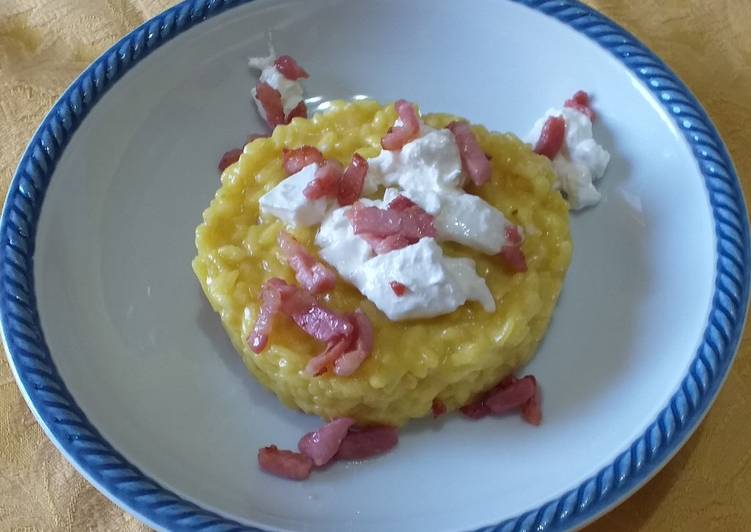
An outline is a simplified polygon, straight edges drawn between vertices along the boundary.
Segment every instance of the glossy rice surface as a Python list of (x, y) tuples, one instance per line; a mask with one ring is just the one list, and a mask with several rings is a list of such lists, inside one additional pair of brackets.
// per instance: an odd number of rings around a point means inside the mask
[[(339, 279), (335, 289), (321, 298), (336, 311), (351, 312), (361, 307), (375, 326), (374, 352), (353, 376), (344, 378), (331, 375), (312, 377), (304, 373), (305, 364), (325, 347), (301, 332), (290, 319), (277, 316), (267, 349), (257, 356), (245, 344), (259, 310), (261, 284), (270, 277), (280, 277), (295, 284), (294, 274), (279, 253), (275, 240), (283, 225), (277, 218), (260, 216), (258, 199), (286, 177), (282, 167), (282, 149), (313, 144), (328, 158), (336, 158), (346, 167), (355, 151), (368, 158), (380, 153), (380, 140), (397, 118), (393, 107), (368, 102), (334, 102), (328, 111), (275, 128), (272, 137), (247, 144), (239, 161), (223, 172), (220, 189), (203, 214), (203, 222), (196, 230), (197, 255), (192, 265), (207, 297), (248, 369), (287, 406), (328, 419), (349, 415), (362, 424), (403, 425), (407, 420), (428, 415), (436, 397), (452, 410), (462, 406), (531, 358), (547, 327), (560, 292), (572, 252), (566, 203), (552, 187), (554, 176), (548, 160), (535, 154), (513, 135), (488, 132), (484, 127), (474, 127), (479, 143), (491, 160), (493, 179), (482, 187), (467, 186), (467, 192), (477, 194), (504, 213), (508, 220), (523, 227), (525, 238), (522, 246), (529, 268), (525, 273), (510, 274), (498, 259), (456, 244), (442, 243), (446, 255), (472, 257), (496, 300), (496, 312), (487, 314), (476, 302), (466, 304), (453, 313), (429, 319), (392, 322), (345, 280)], [(292, 230), (292, 234), (315, 254), (316, 227)], [(422, 119), (432, 127), (442, 127), (457, 117), (430, 114)]]

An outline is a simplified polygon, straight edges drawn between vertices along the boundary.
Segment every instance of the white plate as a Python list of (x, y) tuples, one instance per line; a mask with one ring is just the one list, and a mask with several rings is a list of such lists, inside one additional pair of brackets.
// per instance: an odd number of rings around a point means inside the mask
[[(2, 220), (2, 324), (9, 357), (31, 408), (63, 453), (108, 496), (156, 528), (228, 530), (236, 526), (311, 530), (457, 530), (500, 524), (502, 529), (558, 529), (581, 525), (616, 504), (655, 473), (688, 437), (710, 405), (733, 359), (745, 313), (748, 287), (748, 228), (737, 180), (721, 140), (692, 96), (653, 55), (612, 23), (574, 2), (481, 0), (472, 3), (441, 1), (256, 0), (252, 2), (190, 1), (167, 12), (124, 39), (79, 78), (51, 112), (32, 141), (12, 184)], [(543, 111), (583, 87), (595, 95), (599, 117), (595, 130), (613, 156), (599, 207), (571, 216), (575, 255), (551, 329), (529, 370), (543, 383), (545, 422), (537, 429), (514, 418), (474, 423), (454, 415), (442, 422), (416, 422), (405, 429), (397, 451), (366, 463), (331, 467), (303, 484), (280, 480), (258, 471), (255, 450), (271, 441), (288, 448), (319, 421), (287, 410), (248, 376), (191, 274), (194, 230), (218, 185), (217, 158), (262, 127), (248, 99), (253, 82), (245, 58), (266, 52), (266, 30), (272, 31), (276, 49), (294, 56), (312, 75), (305, 90), (319, 101), (365, 95), (387, 102), (402, 97), (419, 102), (424, 111), (451, 111), (492, 128), (524, 134)]]

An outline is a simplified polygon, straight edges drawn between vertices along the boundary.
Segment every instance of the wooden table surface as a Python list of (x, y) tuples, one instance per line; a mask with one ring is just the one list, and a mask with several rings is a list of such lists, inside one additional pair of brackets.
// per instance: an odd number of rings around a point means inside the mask
[[(14, 168), (35, 127), (66, 86), (99, 54), (137, 25), (175, 3), (169, 0), (0, 0), (0, 194), (4, 196)], [(751, 530), (751, 447), (747, 442), (751, 419), (750, 342), (746, 332), (734, 368), (707, 418), (676, 457), (650, 482), (627, 501), (587, 529), (592, 532), (655, 530)], [(589, 4), (633, 32), (677, 72), (703, 103), (728, 144), (748, 198), (751, 159), (751, 0), (588, 0)], [(44, 436), (22, 399), (4, 357), (0, 357), (0, 530), (54, 530), (144, 530), (142, 525), (110, 503), (73, 470)]]

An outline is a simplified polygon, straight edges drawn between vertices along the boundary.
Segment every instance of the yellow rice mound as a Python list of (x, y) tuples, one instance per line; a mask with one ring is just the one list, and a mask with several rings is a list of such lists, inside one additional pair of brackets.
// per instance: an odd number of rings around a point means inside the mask
[[(335, 102), (328, 111), (276, 128), (271, 138), (256, 140), (246, 146), (240, 160), (223, 172), (220, 189), (203, 214), (203, 222), (196, 230), (197, 255), (192, 266), (213, 309), (220, 315), (226, 331), (249, 370), (287, 406), (328, 419), (349, 415), (362, 424), (385, 424), (397, 426), (430, 413), (433, 400), (438, 398), (451, 410), (459, 408), (531, 358), (546, 329), (559, 294), (572, 252), (566, 203), (552, 187), (554, 176), (550, 164), (511, 134), (490, 133), (482, 127), (473, 127), (481, 147), (491, 158), (493, 173), (492, 181), (479, 188), (468, 188), (499, 209), (510, 221), (523, 227), (525, 238), (522, 246), (529, 268), (526, 273), (508, 274), (498, 259), (450, 242), (441, 244), (447, 255), (473, 258), (479, 274), (485, 278), (498, 306), (494, 314), (487, 313), (475, 301), (466, 304), (453, 313), (429, 319), (392, 322), (348, 283), (340, 278), (335, 289), (322, 298), (335, 311), (351, 312), (360, 306), (372, 321), (375, 333), (373, 353), (352, 377), (309, 376), (303, 371), (309, 360), (325, 347), (302, 332), (287, 317), (277, 316), (267, 349), (256, 356), (245, 343), (258, 315), (261, 284), (270, 277), (279, 277), (296, 284), (293, 272), (280, 255), (275, 242), (283, 224), (274, 217), (261, 217), (257, 199), (286, 177), (282, 167), (282, 149), (313, 144), (328, 158), (336, 158), (346, 167), (355, 151), (368, 158), (379, 154), (381, 138), (397, 118), (392, 104), (384, 108), (372, 100), (351, 103)], [(290, 232), (313, 253), (318, 252), (313, 242), (317, 226)], [(442, 127), (455, 118), (444, 114), (422, 117), (432, 127)]]

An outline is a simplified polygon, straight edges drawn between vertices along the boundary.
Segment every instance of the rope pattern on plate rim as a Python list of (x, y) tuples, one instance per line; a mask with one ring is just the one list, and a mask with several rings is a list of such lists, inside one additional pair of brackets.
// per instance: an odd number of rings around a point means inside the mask
[[(128, 462), (91, 425), (62, 382), (42, 335), (34, 294), (33, 259), (35, 232), (45, 192), (56, 163), (71, 136), (102, 94), (132, 66), (163, 43), (215, 14), (252, 0), (188, 0), (159, 15), (121, 40), (85, 71), (65, 93), (36, 132), (11, 184), (2, 222), (2, 271), (0, 303), (5, 341), (19, 377), (40, 418), (59, 443), (92, 478), (125, 505), (161, 527), (218, 532), (254, 530), (190, 503), (161, 487)], [(703, 341), (679, 389), (642, 436), (608, 466), (576, 488), (534, 510), (481, 530), (508, 532), (557, 530), (576, 526), (603, 511), (652, 475), (656, 467), (672, 455), (705, 413), (728, 370), (740, 336), (747, 301), (749, 252), (746, 213), (737, 179), (723, 143), (700, 105), (669, 69), (631, 35), (601, 15), (573, 0), (512, 0), (552, 16), (600, 44), (642, 80), (676, 122), (691, 147), (705, 179), (714, 216), (717, 242), (717, 272), (714, 299)]]

